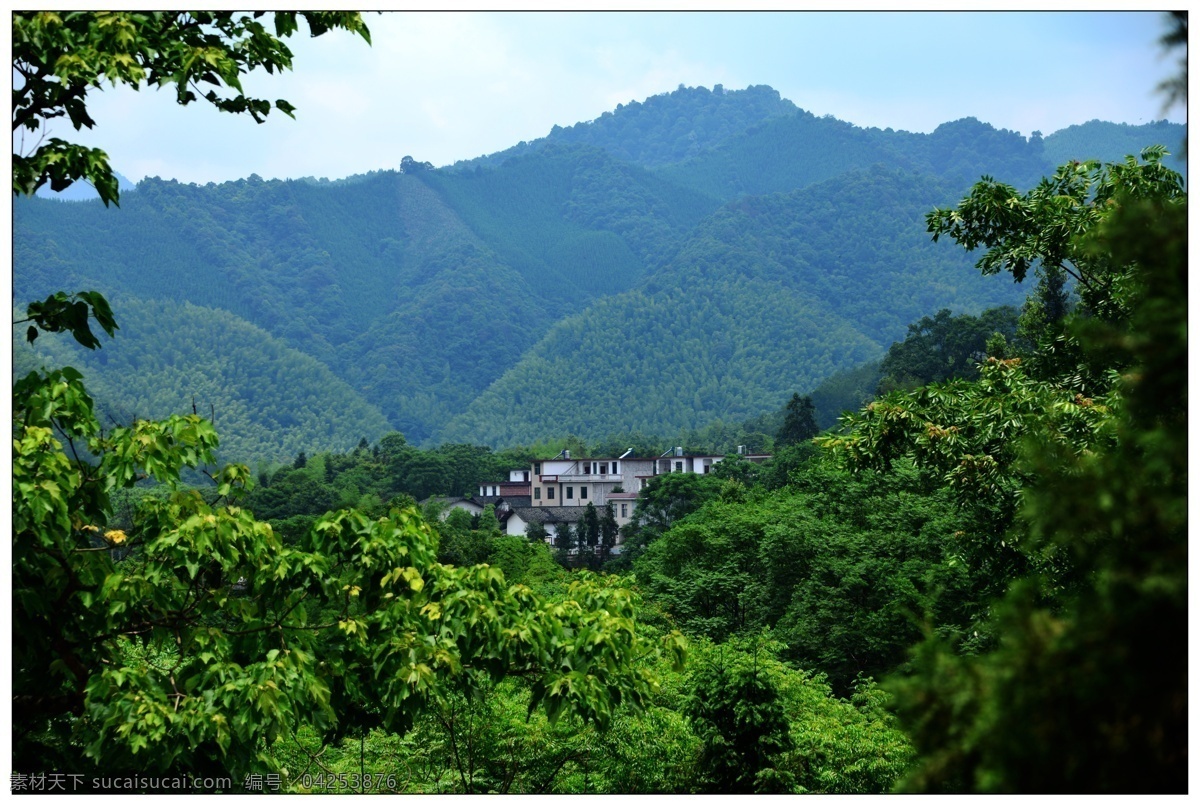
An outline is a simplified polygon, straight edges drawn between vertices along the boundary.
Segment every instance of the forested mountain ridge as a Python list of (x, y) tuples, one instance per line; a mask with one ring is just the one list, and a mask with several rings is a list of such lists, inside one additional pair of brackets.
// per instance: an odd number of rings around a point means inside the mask
[(618, 104), (615, 110), (603, 113), (599, 118), (565, 127), (555, 126), (546, 137), (522, 143), (497, 153), (455, 163), (451, 170), (464, 170), (501, 164), (513, 157), (532, 153), (552, 145), (577, 143), (600, 147), (621, 160), (648, 167), (655, 167), (685, 160), (769, 119), (796, 112), (798, 107), (768, 86), (750, 86), (743, 90), (727, 90), (718, 84), (711, 91), (705, 87), (686, 87), (682, 85), (674, 91), (653, 96), (640, 103)]
[[(121, 312), (119, 337), (99, 350), (83, 353), (64, 335), (48, 334), (36, 340), (36, 352), (18, 341), (13, 358), (18, 371), (28, 371), (38, 359), (50, 365), (73, 365), (88, 377), (92, 392), (102, 404), (103, 425), (126, 424), (158, 411), (187, 412), (195, 409), (228, 433), (222, 436), (219, 459), (232, 456), (272, 459), (351, 444), (363, 437), (376, 441), (391, 429), (384, 415), (319, 361), (227, 311), (159, 300), (114, 297), (113, 303)], [(155, 344), (153, 351), (140, 346), (147, 343)]]
[[(548, 145), (536, 154), (510, 159), (497, 169), (466, 172), (422, 171), (416, 173), (479, 237), (488, 243), (536, 289), (544, 305), (585, 302), (596, 295), (610, 294), (630, 287), (647, 269), (665, 262), (697, 223), (721, 205), (719, 199), (669, 183), (634, 164), (620, 161), (604, 150), (588, 145)], [(550, 308), (552, 314), (562, 315), (567, 310)]]
[(1070, 126), (1046, 136), (1043, 141), (1044, 157), (1052, 164), (1061, 164), (1067, 161), (1092, 159), (1104, 161), (1119, 161), (1129, 154), (1136, 154), (1149, 142), (1164, 145), (1172, 154), (1163, 161), (1165, 165), (1187, 177), (1186, 151), (1184, 145), (1187, 126), (1170, 122), (1165, 119), (1142, 125), (1121, 124), (1097, 120)]
[(881, 164), (942, 176), (965, 186), (979, 178), (980, 171), (993, 173), (1016, 185), (1030, 185), (1051, 168), (1038, 145), (1015, 132), (996, 129), (971, 117), (943, 124), (930, 134), (863, 128), (829, 116), (820, 117), (800, 109), (795, 114), (774, 118), (682, 163), (663, 167), (659, 173), (688, 187), (726, 199), (740, 195), (785, 192), (853, 170)]
[[(229, 311), (326, 364), (417, 442), (426, 439), (520, 357), (554, 319), (583, 307), (591, 298), (627, 289), (653, 264), (671, 253), (693, 224), (718, 202), (675, 189), (635, 166), (623, 165), (597, 149), (573, 146), (480, 175), (444, 176), (383, 172), (352, 183), (267, 182), (257, 178), (204, 187), (146, 179), (115, 215), (97, 203), (65, 204), (37, 199), (17, 202), (15, 298), (29, 301), (63, 287), (93, 287), (105, 293), (196, 304)], [(154, 349), (154, 344), (129, 339), (126, 349)]]
[[(864, 129), (796, 109), (769, 88), (753, 87), (741, 93), (689, 89), (654, 97), (490, 166), (480, 163), (451, 170), (387, 170), (336, 182), (247, 179), (204, 187), (148, 178), (114, 211), (97, 203), (18, 199), (14, 209), (14, 303), (19, 306), (57, 290), (94, 288), (121, 300), (158, 300), (160, 316), (190, 305), (225, 311), (253, 328), (234, 328), (254, 340), (260, 331), (321, 363), (342, 382), (334, 397), (357, 396), (348, 410), (376, 410), (417, 445), (464, 437), (502, 444), (581, 433), (596, 438), (624, 429), (663, 434), (773, 411), (795, 390), (809, 391), (827, 375), (880, 355), (909, 322), (947, 306), (961, 313), (1019, 301), (1019, 288), (979, 278), (966, 257), (929, 244), (922, 216), (934, 205), (950, 203), (981, 173), (1021, 185), (1048, 168), (1043, 144), (969, 119), (946, 124), (930, 135)], [(266, 455), (226, 454), (226, 459), (283, 459), (296, 452), (288, 437), (269, 447), (258, 440), (279, 392), (244, 370), (223, 376), (244, 417), (223, 422), (227, 450), (252, 443)], [(161, 344), (132, 332), (121, 334), (128, 367), (141, 365)], [(118, 381), (93, 384), (115, 395), (110, 409), (163, 417), (168, 409), (143, 410)], [(1090, 124), (1071, 134), (1081, 148), (1111, 148), (1111, 129)], [(201, 327), (189, 348), (220, 354), (219, 337)], [(1157, 123), (1143, 129), (1147, 140), (1182, 134)], [(172, 382), (203, 388), (208, 380), (178, 374)], [(164, 327), (157, 339), (185, 338), (182, 328)], [(114, 370), (98, 360), (88, 371), (95, 378)]]
[(763, 400), (776, 408), (797, 389), (811, 390), (830, 374), (879, 357), (921, 312), (947, 307), (972, 309), (1019, 302), (1023, 290), (1010, 282), (980, 277), (963, 252), (931, 243), (922, 226), (923, 212), (946, 200), (947, 185), (936, 178), (880, 168), (852, 173), (788, 194), (748, 197), (731, 202), (701, 224), (673, 261), (630, 292), (599, 301), (583, 313), (555, 324), (543, 340), (447, 427), (447, 439), (503, 445), (533, 442), (548, 422), (589, 440), (624, 431), (672, 434), (717, 420), (738, 421), (764, 412)]

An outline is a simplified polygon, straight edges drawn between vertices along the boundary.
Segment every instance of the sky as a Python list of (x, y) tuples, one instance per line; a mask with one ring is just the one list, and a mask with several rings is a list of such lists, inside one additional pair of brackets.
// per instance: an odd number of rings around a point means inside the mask
[(228, 181), (256, 174), (264, 178), (324, 177), (333, 179), (398, 166), (403, 155), (442, 166), (545, 136), (553, 126), (595, 119), (618, 105), (687, 86), (771, 86), (802, 109), (862, 126), (929, 132), (944, 122), (971, 116), (1000, 128), (1045, 134), (1094, 119), (1136, 124), (1164, 118), (1186, 123), (1185, 109), (1165, 111), (1156, 85), (1177, 71), (1176, 55), (1166, 56), (1158, 42), (1167, 25), (1156, 12), (611, 12), (395, 12), (365, 14), (374, 45), (339, 30), (314, 39), (302, 32), (287, 42), (295, 54), (294, 71), (280, 75), (252, 75), (244, 81), (247, 93), (286, 99), (297, 107), (296, 121), (274, 112), (264, 124), (198, 103), (185, 108), (175, 104), (172, 91), (107, 89), (88, 96), (95, 129), (77, 133), (61, 122), (50, 134), (106, 150), (115, 169), (134, 182), (148, 175), (199, 183)]

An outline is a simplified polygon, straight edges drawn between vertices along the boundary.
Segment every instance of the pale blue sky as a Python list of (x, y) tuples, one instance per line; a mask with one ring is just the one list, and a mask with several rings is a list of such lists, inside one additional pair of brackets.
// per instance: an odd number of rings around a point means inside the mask
[(225, 181), (256, 173), (267, 179), (314, 175), (334, 178), (397, 166), (405, 154), (441, 166), (546, 135), (551, 127), (593, 119), (617, 105), (688, 85), (740, 89), (751, 84), (768, 84), (803, 109), (865, 126), (927, 132), (946, 121), (973, 116), (998, 127), (1045, 134), (1096, 118), (1138, 124), (1165, 117), (1183, 123), (1187, 113), (1178, 106), (1165, 115), (1156, 84), (1175, 71), (1175, 57), (1164, 57), (1157, 41), (1166, 28), (1160, 13), (1104, 12), (697, 12), (633, 13), (433, 12), (368, 14), (374, 46), (342, 32), (291, 41), (297, 62), (293, 73), (248, 80), (247, 90), (292, 101), (298, 108), (296, 122), (276, 114), (263, 126), (198, 105), (181, 110), (166, 91), (105, 91), (90, 102), (98, 127), (86, 136), (67, 130), (51, 132), (106, 149), (118, 171), (135, 180), (150, 174), (190, 182)]

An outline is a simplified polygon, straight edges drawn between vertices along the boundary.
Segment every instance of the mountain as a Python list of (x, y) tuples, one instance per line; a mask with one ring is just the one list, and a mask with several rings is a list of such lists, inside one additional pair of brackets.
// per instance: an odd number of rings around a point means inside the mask
[(290, 461), (301, 451), (342, 449), (364, 437), (375, 441), (391, 429), (386, 418), (320, 362), (228, 312), (189, 304), (118, 297), (110, 300), (118, 313), (118, 334), (97, 351), (80, 350), (68, 336), (44, 333), (30, 347), (19, 341), (14, 356), (14, 366), (26, 372), (40, 364), (50, 366), (72, 365), (84, 373), (91, 394), (102, 403), (102, 425), (129, 424), (136, 418), (158, 418), (194, 410), (214, 420), (220, 437), (220, 459)]
[(1070, 160), (1092, 159), (1109, 162), (1122, 161), (1126, 155), (1136, 155), (1149, 144), (1164, 145), (1172, 155), (1163, 162), (1170, 168), (1186, 176), (1186, 126), (1162, 120), (1143, 125), (1132, 125), (1093, 120), (1057, 131), (1044, 138), (1043, 147), (1046, 158), (1051, 164), (1058, 165)]
[(924, 231), (924, 214), (934, 206), (953, 202), (958, 191), (941, 179), (879, 167), (849, 173), (792, 193), (747, 197), (731, 202), (704, 222), (674, 260), (634, 290), (595, 303), (583, 313), (558, 322), (543, 339), (446, 428), (445, 439), (503, 445), (533, 442), (548, 425), (593, 441), (624, 430), (671, 434), (720, 420), (739, 421), (778, 407), (796, 390), (812, 390), (824, 377), (877, 358), (923, 313), (945, 307), (972, 312), (992, 305), (1019, 303), (1024, 289), (977, 273), (962, 250), (931, 242)]
[(941, 125), (931, 135), (858, 127), (830, 116), (819, 117), (800, 109), (794, 114), (773, 119), (739, 134), (700, 156), (660, 169), (664, 178), (723, 199), (791, 190), (853, 170), (883, 164), (941, 176), (965, 185), (975, 182), (985, 169), (1017, 186), (1032, 185), (1049, 167), (1039, 146), (1014, 132), (996, 129), (971, 117)]
[[(86, 181), (76, 181), (64, 190), (59, 192), (54, 191), (48, 184), (38, 189), (37, 196), (45, 198), (56, 199), (62, 201), (81, 201), (98, 199), (99, 197), (94, 187)], [(114, 175), (118, 182), (119, 192), (123, 194), (136, 190), (136, 184), (115, 170)]]
[(23, 303), (62, 288), (94, 288), (107, 294), (190, 303), (228, 311), (327, 365), (414, 441), (425, 440), (517, 360), (557, 318), (581, 309), (594, 298), (628, 289), (651, 266), (667, 258), (683, 235), (719, 202), (668, 185), (639, 167), (618, 163), (599, 149), (575, 146), (512, 162), (495, 171), (455, 175), (385, 172), (349, 183), (269, 182), (256, 178), (202, 187), (155, 179), (143, 181), (118, 210), (106, 209), (97, 202), (63, 205), (38, 199), (22, 200), (14, 208), (15, 298)]
[[(201, 366), (244, 405), (211, 393), (238, 416), (226, 419), (228, 459), (295, 454), (300, 432), (273, 428), (308, 416), (277, 414), (273, 406), (330, 405), (329, 422), (352, 410), (364, 427), (314, 431), (312, 448), (347, 449), (385, 424), (419, 445), (460, 438), (506, 445), (574, 433), (596, 436), (627, 429), (660, 434), (774, 411), (791, 392), (811, 389), (826, 375), (877, 357), (912, 321), (946, 306), (962, 313), (1020, 300), (1021, 288), (977, 276), (970, 257), (949, 244), (930, 244), (922, 216), (933, 206), (953, 203), (984, 172), (1021, 186), (1053, 168), (1044, 151), (1055, 136), (1028, 139), (969, 118), (945, 124), (930, 134), (868, 129), (796, 109), (768, 87), (737, 91), (682, 88), (566, 129), (514, 151), (436, 171), (419, 162), (344, 180), (265, 181), (257, 177), (200, 186), (148, 178), (111, 210), (94, 201), (67, 204), (40, 198), (16, 200), (13, 214), (14, 303), (20, 306), (57, 290), (98, 289), (113, 298), (117, 320), (156, 315), (163, 329), (124, 328), (115, 342), (123, 357), (86, 358), (88, 373), (112, 410), (154, 417), (181, 403), (164, 390), (208, 383), (187, 375), (151, 374), (165, 393), (146, 396), (120, 374), (162, 364), (162, 333), (187, 332), (190, 346), (168, 354)], [(230, 345), (230, 332), (295, 368), (295, 388), (276, 392), (280, 379), (242, 393), (266, 367)], [(1071, 136), (1082, 151), (1113, 142), (1110, 129), (1089, 124)], [(1141, 126), (1145, 146), (1175, 130)], [(207, 358), (236, 363), (220, 376)], [(220, 327), (195, 326), (205, 316)]]
[(614, 111), (604, 113), (597, 119), (565, 127), (555, 126), (545, 138), (521, 143), (498, 153), (454, 163), (451, 170), (464, 170), (502, 164), (512, 157), (534, 153), (550, 145), (583, 144), (601, 148), (620, 160), (651, 168), (678, 162), (702, 153), (728, 139), (771, 118), (796, 112), (797, 107), (768, 86), (750, 86), (743, 90), (727, 90), (718, 84), (711, 91), (704, 87), (680, 86), (676, 91), (653, 96), (640, 103), (619, 104)]

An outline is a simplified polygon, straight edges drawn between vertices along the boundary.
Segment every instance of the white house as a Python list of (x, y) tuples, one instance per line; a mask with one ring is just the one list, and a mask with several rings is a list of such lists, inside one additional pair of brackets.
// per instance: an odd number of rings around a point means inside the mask
[[(572, 458), (566, 450), (553, 459), (533, 462), (528, 470), (510, 470), (508, 481), (481, 484), (479, 497), (453, 503), (463, 508), (481, 510), (488, 503), (494, 503), (508, 535), (523, 535), (530, 524), (537, 522), (545, 527), (553, 544), (560, 523), (577, 523), (590, 503), (600, 510), (608, 504), (612, 505), (613, 516), (618, 526), (623, 526), (633, 519), (641, 490), (654, 476), (673, 473), (708, 474), (724, 455), (685, 455), (681, 447), (677, 447), (657, 457), (632, 457), (629, 451), (616, 458)], [(748, 455), (740, 446), (738, 453), (757, 463), (769, 459), (770, 455)]]

